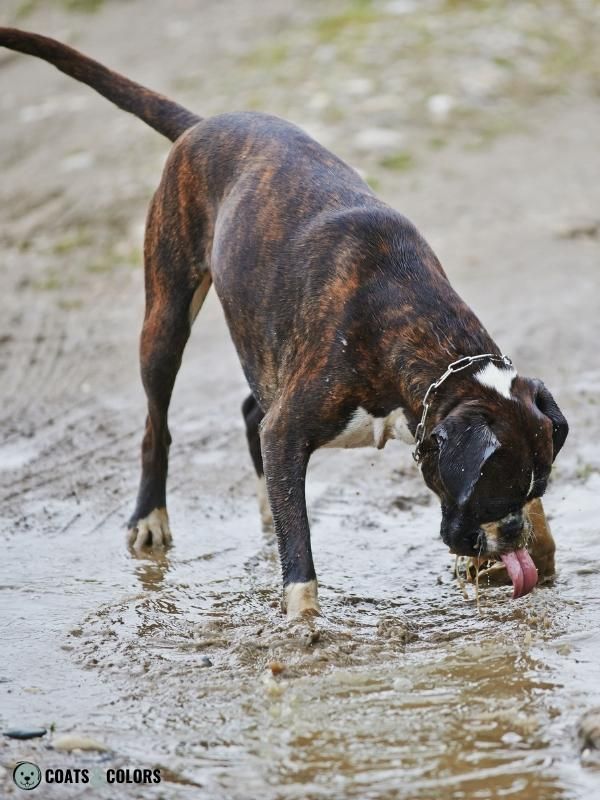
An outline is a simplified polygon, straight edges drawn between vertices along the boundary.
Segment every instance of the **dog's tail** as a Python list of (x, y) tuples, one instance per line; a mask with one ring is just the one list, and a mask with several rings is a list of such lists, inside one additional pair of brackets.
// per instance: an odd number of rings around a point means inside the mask
[(44, 59), (68, 75), (90, 86), (120, 108), (135, 115), (161, 134), (174, 141), (186, 130), (202, 119), (176, 103), (109, 69), (74, 49), (48, 37), (12, 28), (0, 27), (0, 46)]

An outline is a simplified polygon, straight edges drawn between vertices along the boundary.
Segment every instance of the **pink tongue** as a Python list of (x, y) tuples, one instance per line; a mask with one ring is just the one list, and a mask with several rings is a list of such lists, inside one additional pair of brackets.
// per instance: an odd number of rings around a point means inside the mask
[(518, 598), (530, 592), (536, 584), (538, 579), (537, 569), (530, 555), (526, 549), (520, 549), (520, 550), (504, 554), (500, 557), (506, 568), (513, 585), (513, 598)]

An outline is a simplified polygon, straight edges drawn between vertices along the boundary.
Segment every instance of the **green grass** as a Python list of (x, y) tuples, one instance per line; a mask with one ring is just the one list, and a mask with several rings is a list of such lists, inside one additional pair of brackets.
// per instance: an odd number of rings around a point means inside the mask
[(78, 310), (83, 307), (83, 301), (80, 299), (68, 299), (62, 298), (57, 301), (57, 306), (62, 310), (67, 311)]
[(408, 151), (398, 151), (400, 152), (385, 156), (379, 160), (379, 165), (385, 169), (401, 172), (412, 169), (415, 165), (414, 157)]
[[(50, 0), (47, 5), (51, 4), (59, 7), (69, 12), (95, 13), (104, 5), (105, 0)], [(25, 19), (37, 10), (41, 4), (41, 0), (22, 0), (16, 11), (15, 16), (17, 21)]]
[(104, 4), (105, 0), (59, 0), (60, 5), (62, 5), (65, 10), (88, 13), (93, 13), (98, 11)]
[(593, 465), (589, 463), (580, 463), (575, 472), (577, 478), (583, 482), (587, 481), (590, 476), (599, 470)]
[(447, 144), (447, 139), (441, 136), (434, 136), (429, 139), (429, 145), (432, 150), (440, 150), (444, 148)]
[(371, 0), (353, 0), (344, 11), (338, 14), (324, 17), (315, 23), (315, 32), (322, 43), (330, 43), (349, 32), (349, 30), (360, 28), (377, 20), (381, 16), (372, 7)]
[(79, 248), (87, 247), (93, 243), (93, 238), (90, 232), (84, 227), (80, 227), (75, 231), (64, 236), (53, 244), (52, 248), (52, 252), (57, 255), (65, 255)]
[(245, 56), (243, 60), (246, 66), (257, 68), (264, 68), (268, 69), (276, 67), (284, 63), (289, 54), (288, 46), (283, 43), (280, 42), (259, 47)]
[(107, 274), (125, 267), (134, 269), (141, 268), (143, 261), (142, 251), (136, 247), (132, 247), (123, 252), (120, 248), (110, 247), (104, 252), (85, 266), (87, 272), (93, 274)]
[(370, 187), (374, 192), (378, 192), (381, 187), (381, 181), (377, 177), (370, 175), (365, 176), (365, 181)]
[(49, 272), (45, 277), (32, 281), (31, 285), (34, 290), (41, 291), (56, 291), (63, 288), (63, 284), (58, 274), (54, 272)]

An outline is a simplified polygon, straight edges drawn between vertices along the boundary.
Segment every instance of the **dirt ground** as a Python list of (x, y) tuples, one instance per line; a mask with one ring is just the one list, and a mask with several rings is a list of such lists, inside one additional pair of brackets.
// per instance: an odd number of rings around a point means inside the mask
[[(324, 616), (311, 628), (286, 623), (279, 610), (279, 571), (274, 543), (261, 533), (240, 408), (247, 389), (216, 298), (211, 294), (195, 325), (173, 398), (169, 502), (175, 545), (163, 558), (134, 558), (126, 549), (124, 525), (134, 504), (145, 406), (137, 366), (137, 339), (143, 312), (142, 236), (145, 210), (168, 150), (168, 143), (85, 88), (34, 59), (0, 51), (0, 384), (1, 402), (0, 729), (47, 727), (46, 737), (23, 742), (0, 736), (0, 794), (17, 797), (11, 771), (17, 761), (91, 771), (92, 785), (43, 785), (41, 798), (182, 798), (294, 800), (320, 798), (500, 798), (551, 800), (595, 797), (600, 774), (593, 752), (581, 753), (575, 730), (583, 713), (599, 704), (600, 612), (599, 284), (600, 230), (600, 4), (593, 2), (341, 2), (142, 0), (3, 0), (0, 21), (58, 37), (205, 115), (241, 108), (266, 110), (294, 120), (361, 171), (382, 197), (414, 221), (436, 251), (454, 284), (522, 374), (544, 378), (572, 426), (545, 501), (558, 548), (556, 581), (513, 603), (506, 587), (483, 589), (481, 613), (460, 592), (439, 533), (439, 509), (423, 483), (406, 446), (392, 441), (384, 451), (317, 452), (310, 466), (308, 498)], [(161, 784), (108, 786), (102, 778), (107, 767), (158, 767)], [(53, 747), (65, 733), (92, 737), (107, 749), (66, 752)], [(271, 662), (286, 668), (274, 677)]]

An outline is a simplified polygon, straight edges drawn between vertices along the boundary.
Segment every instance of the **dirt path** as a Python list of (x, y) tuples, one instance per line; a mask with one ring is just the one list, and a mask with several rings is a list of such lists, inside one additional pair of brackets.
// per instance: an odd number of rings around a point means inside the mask
[[(416, 223), (441, 258), (452, 280), (523, 374), (544, 377), (572, 425), (546, 501), (558, 545), (559, 574), (554, 585), (512, 604), (505, 589), (487, 589), (479, 618), (473, 602), (462, 600), (438, 535), (439, 515), (404, 446), (392, 442), (384, 452), (318, 452), (311, 465), (308, 491), (325, 617), (313, 632), (285, 624), (278, 610), (279, 580), (275, 546), (261, 534), (239, 407), (246, 387), (214, 295), (197, 320), (173, 399), (170, 509), (176, 545), (164, 559), (131, 559), (122, 530), (134, 500), (144, 408), (135, 355), (143, 305), (140, 247), (145, 209), (168, 148), (160, 138), (83, 88), (31, 59), (0, 52), (1, 430), (0, 471), (3, 554), (1, 573), (0, 727), (54, 726), (53, 734), (29, 744), (0, 738), (0, 784), (4, 796), (18, 795), (9, 773), (18, 758), (53, 767), (156, 766), (169, 770), (159, 786), (122, 786), (117, 796), (153, 798), (427, 798), (438, 797), (589, 798), (599, 777), (593, 765), (580, 760), (574, 732), (580, 714), (600, 701), (596, 671), (600, 650), (597, 578), (600, 564), (597, 511), (600, 486), (598, 322), (600, 234), (598, 62), (590, 50), (597, 4), (548, 3), (543, 14), (524, 2), (505, 15), (486, 4), (361, 4), (265, 3), (205, 2), (102, 3), (94, 15), (67, 12), (62, 4), (35, 4), (20, 25), (55, 35), (206, 114), (243, 107), (269, 110), (298, 121), (362, 170), (382, 195)], [(73, 730), (104, 741), (111, 753), (57, 753), (45, 747), (52, 737)], [(44, 797), (115, 797), (115, 789), (100, 783), (92, 787), (45, 786)], [(8, 20), (24, 15), (25, 4), (6, 2)], [(278, 678), (267, 667), (275, 660), (287, 666)]]

